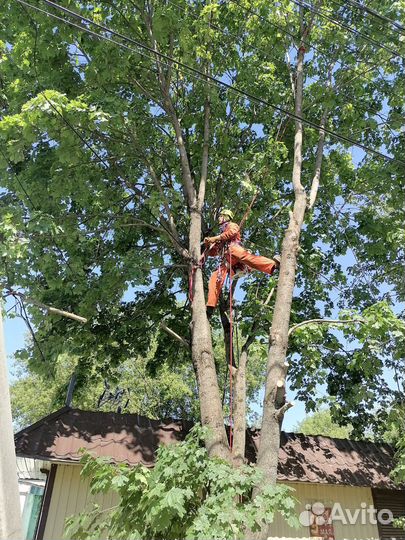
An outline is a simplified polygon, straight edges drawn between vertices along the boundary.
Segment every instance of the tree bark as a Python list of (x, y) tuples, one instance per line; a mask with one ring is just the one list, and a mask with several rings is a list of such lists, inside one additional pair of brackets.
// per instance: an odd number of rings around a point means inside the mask
[[(246, 372), (249, 355), (249, 349), (255, 339), (255, 335), (258, 324), (258, 319), (255, 319), (252, 326), (249, 334), (241, 350), (238, 368), (234, 375), (235, 379), (234, 390), (234, 426), (233, 447), (232, 451), (234, 464), (238, 466), (244, 463), (245, 457), (246, 435)], [(276, 289), (272, 288), (263, 305), (267, 307)]]

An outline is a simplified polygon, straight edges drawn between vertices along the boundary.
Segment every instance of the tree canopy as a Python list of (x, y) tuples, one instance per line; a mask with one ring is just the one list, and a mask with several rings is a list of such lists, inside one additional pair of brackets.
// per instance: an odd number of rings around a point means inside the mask
[[(200, 268), (201, 240), (214, 229), (219, 207), (232, 207), (239, 222), (256, 190), (259, 194), (243, 230), (245, 246), (268, 257), (281, 250), (282, 260), (279, 277), (253, 274), (239, 282), (235, 303), (240, 365), (235, 387), (243, 396), (245, 366), (250, 401), (266, 381), (265, 424), (271, 417), (281, 423), (287, 404), (283, 391), (269, 407), (271, 388), (285, 388), (284, 377), (311, 412), (317, 407), (320, 387), (334, 419), (353, 426), (353, 433), (360, 435), (367, 425), (382, 425), (390, 408), (403, 399), (404, 372), (403, 269), (404, 37), (394, 25), (352, 5), (326, 0), (309, 6), (290, 0), (270, 4), (261, 0), (192, 3), (182, 0), (119, 0), (91, 3), (68, 0), (58, 7), (44, 0), (39, 11), (13, 0), (5, 2), (1, 15), (0, 224), (2, 239), (1, 266), (2, 286), (6, 294), (21, 293), (44, 304), (76, 313), (88, 319), (84, 325), (62, 317), (46, 316), (41, 306), (25, 305), (36, 338), (17, 354), (22, 363), (44, 380), (54, 379), (64, 357), (77, 377), (77, 395), (86, 394), (93, 376), (115, 380), (128, 359), (141, 359), (145, 378), (163, 386), (166, 374), (196, 373), (200, 409), (190, 406), (183, 409), (213, 429), (212, 447), (226, 457), (228, 443), (223, 423), (229, 395), (223, 331), (227, 332), (226, 307), (208, 323), (204, 305), (204, 287), (215, 260)], [(372, 0), (368, 3), (390, 20), (404, 22), (405, 3)], [(195, 299), (189, 301), (190, 275)]]

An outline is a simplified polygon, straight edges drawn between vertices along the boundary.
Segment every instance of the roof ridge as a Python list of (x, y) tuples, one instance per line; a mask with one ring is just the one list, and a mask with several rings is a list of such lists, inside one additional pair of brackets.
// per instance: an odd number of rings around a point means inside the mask
[(46, 421), (54, 419), (69, 411), (74, 410), (70, 407), (65, 405), (61, 408), (40, 419), (34, 423), (20, 430), (14, 434), (14, 439), (20, 436), (24, 433), (30, 432), (34, 430), (41, 425)]
[[(366, 439), (355, 439), (339, 437), (333, 437), (321, 434), (312, 434), (310, 435), (298, 432), (290, 432), (282, 431), (283, 434), (287, 436), (294, 435), (292, 436), (297, 436), (309, 438), (321, 438), (330, 440), (335, 441), (348, 441), (352, 442), (356, 444), (372, 444), (376, 446), (387, 446), (394, 449), (393, 445), (384, 441), (374, 441)], [(260, 429), (256, 431), (260, 432)]]
[(171, 417), (159, 418), (151, 418), (147, 416), (137, 413), (121, 413), (114, 411), (89, 410), (77, 408), (71, 408), (71, 412), (76, 411), (81, 413), (92, 414), (90, 413), (99, 414), (118, 415), (123, 417), (128, 416), (137, 417), (145, 420), (149, 422), (172, 423), (180, 423), (183, 425), (191, 422), (190, 421), (178, 418)]

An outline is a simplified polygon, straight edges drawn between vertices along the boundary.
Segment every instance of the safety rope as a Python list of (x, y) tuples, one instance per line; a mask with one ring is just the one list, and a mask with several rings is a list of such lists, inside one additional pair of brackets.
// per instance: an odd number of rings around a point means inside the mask
[(228, 246), (229, 260), (229, 296), (230, 312), (229, 316), (230, 328), (229, 358), (229, 370), (230, 392), (230, 398), (229, 433), (229, 444), (232, 452), (233, 440), (233, 387), (233, 373), (232, 369), (233, 349), (233, 319), (232, 314), (233, 292), (232, 259), (232, 255), (231, 250)]

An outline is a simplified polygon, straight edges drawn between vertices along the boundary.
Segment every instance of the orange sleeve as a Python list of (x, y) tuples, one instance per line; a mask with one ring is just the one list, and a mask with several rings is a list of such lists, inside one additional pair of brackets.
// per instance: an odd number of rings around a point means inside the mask
[(228, 241), (234, 238), (239, 232), (239, 227), (236, 223), (230, 222), (226, 230), (219, 235), (222, 242), (223, 241)]
[(219, 247), (217, 244), (212, 244), (210, 248), (207, 249), (207, 256), (214, 257), (218, 255), (220, 250), (219, 249), (220, 245)]

